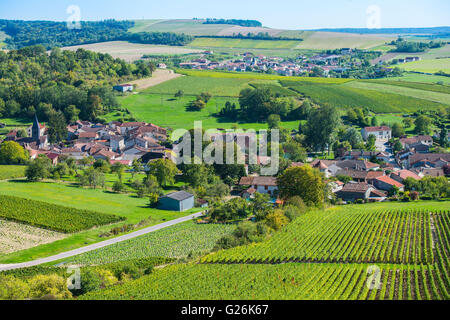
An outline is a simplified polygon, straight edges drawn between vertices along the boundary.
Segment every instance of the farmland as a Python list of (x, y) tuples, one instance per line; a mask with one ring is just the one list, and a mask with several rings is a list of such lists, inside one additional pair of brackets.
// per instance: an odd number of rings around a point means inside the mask
[(26, 223), (31, 225), (65, 233), (69, 233), (76, 232), (94, 227), (117, 222), (124, 219), (117, 216), (95, 212), (93, 211), (81, 210), (50, 204), (44, 202), (2, 195), (0, 198), (0, 217), (9, 220)]
[(282, 81), (282, 85), (290, 88), (306, 96), (319, 103), (326, 103), (341, 108), (348, 108), (365, 106), (375, 113), (387, 113), (410, 112), (414, 112), (419, 109), (435, 109), (444, 105), (436, 102), (403, 95), (385, 92), (377, 91), (372, 87), (369, 89), (354, 88), (349, 85), (327, 85), (311, 84), (298, 82)]
[(407, 71), (412, 71), (428, 73), (435, 73), (441, 71), (448, 73), (450, 73), (450, 58), (446, 58), (442, 59), (424, 60), (406, 63), (399, 67)]
[(64, 47), (63, 50), (68, 50), (75, 51), (80, 48), (96, 52), (109, 54), (115, 58), (119, 58), (129, 62), (135, 61), (141, 59), (143, 55), (168, 55), (187, 54), (201, 52), (201, 50), (182, 47), (158, 45), (142, 44), (137, 44), (124, 41), (112, 41), (110, 42), (97, 43), (68, 47)]
[(339, 264), (298, 264), (264, 265), (241, 264), (233, 265), (210, 265), (188, 264), (171, 266), (158, 270), (151, 275), (123, 285), (91, 293), (79, 298), (82, 299), (118, 300), (122, 299), (151, 300), (306, 300), (413, 300), (448, 299), (448, 289), (442, 281), (442, 271), (434, 267), (417, 266), (380, 265), (382, 290), (370, 290), (366, 284), (368, 265)]
[(0, 181), (3, 180), (21, 178), (25, 176), (25, 171), (26, 167), (25, 166), (5, 165), (0, 165)]
[[(450, 222), (447, 202), (417, 202), (413, 203), (381, 203), (332, 208), (321, 211), (312, 211), (294, 221), (265, 242), (239, 247), (210, 254), (194, 263), (180, 264), (166, 267), (136, 281), (85, 295), (81, 299), (179, 299), (231, 299), (255, 300), (282, 299), (320, 300), (324, 299), (359, 300), (432, 300), (449, 299), (450, 280), (449, 275), (449, 232)], [(373, 287), (368, 286), (372, 268), (376, 269), (378, 280)]]
[(203, 47), (210, 48), (208, 47), (216, 48), (214, 47), (223, 48), (235, 48), (258, 49), (293, 49), (297, 47), (300, 43), (300, 41), (284, 40), (260, 40), (240, 39), (218, 38), (196, 38), (193, 42), (188, 45), (195, 47)]
[(43, 244), (53, 242), (65, 238), (67, 235), (57, 232), (10, 221), (0, 220), (0, 255), (22, 250)]
[(370, 49), (378, 46), (383, 45), (387, 42), (392, 41), (394, 37), (374, 35), (366, 35), (332, 32), (314, 32), (307, 36), (306, 36), (302, 42), (295, 48), (300, 49), (305, 49), (328, 50), (343, 48), (347, 48)]
[(189, 255), (197, 255), (209, 252), (214, 246), (218, 239), (232, 232), (236, 226), (232, 225), (220, 225), (198, 224), (191, 222), (187, 222), (178, 225), (123, 242), (93, 251), (77, 256), (65, 262), (85, 265), (94, 265), (114, 262), (124, 260), (154, 256), (172, 258), (183, 258)]

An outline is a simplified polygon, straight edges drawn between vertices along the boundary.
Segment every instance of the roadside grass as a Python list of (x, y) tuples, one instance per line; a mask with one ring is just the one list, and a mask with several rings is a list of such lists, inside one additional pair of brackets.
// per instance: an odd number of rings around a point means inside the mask
[(26, 166), (12, 165), (0, 165), (0, 181), (3, 180), (15, 179), (24, 177), (25, 175)]
[(81, 209), (90, 210), (117, 215), (126, 218), (125, 221), (105, 226), (72, 234), (66, 238), (52, 243), (41, 245), (36, 247), (2, 256), (0, 256), (0, 263), (15, 263), (27, 261), (52, 255), (77, 248), (104, 240), (98, 236), (108, 231), (114, 227), (121, 226), (125, 224), (136, 224), (145, 219), (151, 218), (150, 223), (146, 227), (188, 215), (195, 212), (201, 211), (201, 209), (195, 209), (185, 212), (177, 212), (154, 209), (148, 207), (148, 199), (145, 198), (141, 199), (131, 195), (121, 194), (101, 190), (85, 189), (72, 185), (60, 183), (41, 182), (31, 183), (20, 181), (0, 182), (0, 194), (7, 195), (11, 195), (28, 199), (35, 200), (44, 201), (48, 203)]

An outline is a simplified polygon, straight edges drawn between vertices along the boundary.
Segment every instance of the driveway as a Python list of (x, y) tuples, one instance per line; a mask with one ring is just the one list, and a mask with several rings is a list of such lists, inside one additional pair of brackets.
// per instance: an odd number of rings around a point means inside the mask
[(128, 234), (104, 241), (73, 250), (62, 253), (56, 255), (27, 262), (15, 264), (0, 265), (0, 271), (12, 270), (22, 268), (35, 266), (67, 258), (91, 251), (128, 240), (178, 224), (191, 220), (198, 217), (202, 216), (204, 212), (200, 212), (194, 214), (169, 221), (153, 226)]

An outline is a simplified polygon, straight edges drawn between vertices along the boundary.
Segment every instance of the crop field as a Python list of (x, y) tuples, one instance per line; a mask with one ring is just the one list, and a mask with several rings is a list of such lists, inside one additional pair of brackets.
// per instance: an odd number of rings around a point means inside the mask
[(342, 48), (347, 48), (370, 49), (382, 45), (395, 39), (395, 37), (363, 34), (365, 35), (347, 33), (327, 32), (314, 32), (307, 36), (306, 36), (302, 42), (296, 47), (300, 49), (332, 50)]
[(123, 220), (121, 217), (92, 211), (80, 210), (51, 204), (44, 202), (9, 196), (0, 195), (0, 217), (8, 220), (25, 223), (34, 226), (61, 232), (66, 233), (71, 233), (91, 228), (95, 226), (99, 226), (116, 222)]
[(298, 92), (306, 96), (319, 103), (326, 103), (340, 108), (367, 107), (372, 111), (376, 113), (381, 113), (414, 112), (420, 109), (435, 109), (444, 105), (436, 102), (393, 93), (383, 92), (374, 90), (373, 88), (369, 89), (353, 88), (349, 85), (337, 85), (311, 84), (303, 82), (281, 81), (282, 85)]
[[(395, 94), (401, 95), (409, 97), (431, 101), (448, 105), (450, 105), (450, 85), (449, 87), (434, 85), (421, 85), (425, 88), (434, 89), (433, 91), (429, 90), (425, 90), (419, 89), (420, 84), (413, 89), (411, 85), (408, 86), (404, 85), (390, 85), (387, 81), (383, 83), (374, 82), (370, 82), (353, 81), (345, 85), (353, 88), (367, 90), (375, 90), (382, 93)], [(446, 93), (435, 91), (440, 89), (443, 91), (447, 91), (449, 93)]]
[(426, 83), (431, 83), (435, 84), (437, 83), (441, 83), (445, 85), (450, 85), (450, 77), (441, 76), (433, 75), (428, 75), (410, 72), (405, 72), (402, 77), (397, 77), (389, 78), (389, 81), (415, 82)]
[(450, 216), (447, 202), (416, 202), (412, 203), (382, 203), (332, 208), (322, 211), (312, 211), (300, 217), (264, 242), (212, 253), (194, 263), (172, 265), (158, 270), (152, 274), (126, 284), (87, 294), (80, 299), (103, 299), (110, 300), (121, 299), (230, 300), (275, 300), (279, 299), (314, 300), (448, 300), (450, 296), (450, 260)]
[(43, 244), (53, 242), (65, 238), (67, 235), (57, 232), (10, 221), (0, 219), (0, 255), (22, 250)]
[(354, 209), (348, 210), (312, 212), (298, 219), (266, 242), (246, 247), (241, 247), (212, 254), (207, 257), (202, 261), (212, 263), (237, 263), (241, 262), (256, 263), (305, 262), (315, 262), (376, 263), (419, 264), (433, 264), (437, 258), (433, 251), (433, 247), (438, 247), (446, 251), (448, 244), (446, 239), (433, 239), (430, 224), (434, 225), (437, 233), (447, 235), (450, 230), (450, 213), (442, 211), (430, 213), (426, 211), (416, 210), (394, 211), (386, 210), (370, 211)]
[(115, 58), (119, 58), (129, 62), (135, 61), (141, 59), (143, 55), (172, 55), (196, 53), (201, 52), (202, 50), (183, 47), (175, 46), (156, 45), (146, 44), (139, 44), (122, 41), (113, 41), (109, 42), (105, 42), (74, 46), (68, 47), (64, 47), (63, 50), (75, 51), (80, 48), (96, 52), (109, 54)]
[(399, 66), (402, 69), (409, 71), (414, 71), (428, 73), (435, 73), (441, 71), (448, 73), (450, 73), (450, 58), (443, 59), (432, 59), (428, 60), (424, 59), (424, 60), (406, 63)]
[(363, 82), (374, 84), (383, 84), (391, 86), (396, 86), (415, 89), (426, 91), (438, 92), (443, 93), (450, 94), (450, 86), (441, 84), (424, 83), (418, 82), (412, 82), (396, 80), (387, 80), (378, 79), (374, 80), (370, 80), (358, 81)]
[(20, 178), (25, 177), (25, 174), (26, 166), (5, 165), (0, 165), (0, 181), (3, 180)]
[(449, 285), (443, 281), (443, 272), (434, 266), (411, 266), (383, 265), (379, 266), (381, 275), (379, 290), (371, 290), (367, 283), (369, 265), (337, 264), (298, 264), (264, 265), (239, 264), (233, 265), (212, 265), (188, 264), (170, 266), (156, 271), (151, 275), (143, 277), (133, 282), (84, 295), (80, 299), (120, 300), (124, 299), (147, 300), (289, 300), (413, 300), (448, 299)]
[(293, 49), (297, 47), (300, 43), (300, 41), (290, 40), (263, 40), (241, 39), (219, 38), (197, 38), (188, 45), (194, 47), (217, 48), (231, 48), (264, 49)]
[(133, 239), (79, 255), (69, 260), (68, 262), (82, 265), (101, 264), (114, 262), (124, 260), (154, 256), (172, 258), (182, 258), (190, 255), (197, 255), (209, 252), (220, 238), (231, 233), (235, 229), (234, 225), (197, 224), (191, 221), (164, 229)]

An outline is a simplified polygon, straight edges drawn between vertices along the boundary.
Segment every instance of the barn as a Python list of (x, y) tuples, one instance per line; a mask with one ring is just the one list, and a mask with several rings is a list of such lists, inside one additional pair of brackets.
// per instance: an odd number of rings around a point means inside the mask
[(121, 92), (132, 92), (134, 88), (132, 84), (125, 84), (121, 85), (117, 85), (112, 88), (115, 90)]
[(183, 212), (193, 208), (194, 206), (194, 195), (190, 193), (184, 191), (175, 192), (171, 193), (159, 198), (158, 209)]

